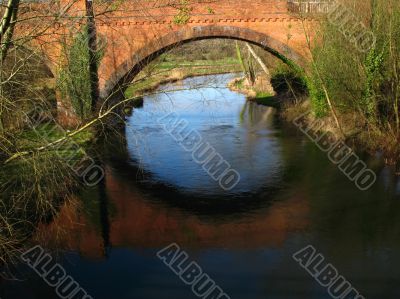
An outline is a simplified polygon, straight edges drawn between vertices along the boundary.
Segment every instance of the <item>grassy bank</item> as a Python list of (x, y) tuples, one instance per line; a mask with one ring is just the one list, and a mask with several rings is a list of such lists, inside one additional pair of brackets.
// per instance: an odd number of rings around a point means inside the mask
[(145, 68), (135, 79), (125, 93), (126, 97), (140, 96), (147, 92), (151, 91), (166, 83), (178, 81), (190, 77), (206, 75), (240, 72), (240, 67), (239, 63), (236, 59), (228, 57), (216, 60), (195, 60), (191, 61), (187, 60), (179, 61), (174, 60), (174, 56), (165, 56), (167, 57), (162, 57)]
[(307, 87), (305, 81), (299, 73), (284, 64), (279, 64), (273, 69), (271, 69), (271, 79), (266, 78), (265, 74), (260, 70), (256, 76), (254, 84), (249, 84), (247, 79), (243, 77), (236, 78), (230, 82), (228, 86), (232, 90), (246, 95), (249, 100), (261, 105), (277, 108), (288, 108), (294, 104), (302, 101), (308, 97)]
[[(82, 45), (81, 40), (77, 38), (67, 53), (69, 59), (72, 63), (65, 66), (58, 81), (52, 77), (39, 56), (23, 60), (23, 66), (15, 66), (14, 55), (5, 61), (1, 70), (2, 78), (13, 76), (13, 80), (2, 82), (0, 100), (0, 180), (0, 265), (11, 263), (30, 239), (38, 224), (49, 222), (65, 202), (70, 200), (78, 190), (86, 188), (81, 177), (77, 175), (76, 170), (83, 171), (90, 158), (97, 159), (95, 140), (102, 134), (107, 134), (108, 119), (103, 121), (100, 126), (87, 129), (79, 134), (64, 138), (69, 131), (57, 125), (57, 104), (55, 98), (55, 90), (60, 91), (60, 95), (69, 99), (82, 124), (89, 122), (94, 116), (88, 107), (89, 100), (87, 72), (87, 57), (80, 52), (87, 50)], [(136, 78), (127, 91), (127, 96), (140, 95), (156, 88), (163, 83), (180, 80), (192, 76), (237, 72), (240, 68), (236, 60), (231, 58), (234, 52), (229, 41), (203, 41), (185, 45), (161, 56), (145, 68)], [(31, 57), (31, 53), (16, 53), (19, 57)], [(20, 71), (16, 74), (12, 74), (15, 69)], [(111, 122), (110, 129), (115, 130)], [(9, 157), (18, 157), (10, 161)], [(35, 129), (31, 128), (35, 122)]]
[[(385, 1), (354, 1), (346, 0), (342, 3), (346, 9), (357, 12), (357, 19), (343, 21), (344, 16), (338, 15), (334, 22), (328, 19), (322, 20), (317, 41), (312, 47), (311, 52), (313, 59), (309, 66), (310, 108), (314, 117), (342, 132), (345, 138), (355, 139), (364, 148), (372, 152), (381, 151), (388, 163), (399, 165), (400, 157), (400, 59), (400, 2), (391, 0)], [(361, 21), (363, 25), (364, 40), (360, 36), (360, 26), (351, 26)], [(366, 40), (366, 35), (373, 38)]]
[(266, 80), (260, 76), (256, 79), (257, 84), (250, 86), (245, 78), (236, 78), (229, 83), (228, 86), (230, 90), (241, 93), (246, 95), (247, 99), (261, 105), (274, 107), (277, 108), (279, 107), (279, 99), (273, 90), (271, 86), (264, 86), (266, 85), (258, 82), (262, 81), (261, 82)]

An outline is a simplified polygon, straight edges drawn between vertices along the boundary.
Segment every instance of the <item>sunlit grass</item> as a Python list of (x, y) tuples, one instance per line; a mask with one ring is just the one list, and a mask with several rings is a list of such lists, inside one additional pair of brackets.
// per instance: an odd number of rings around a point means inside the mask
[(125, 97), (134, 97), (156, 88), (161, 84), (171, 81), (182, 79), (193, 76), (207, 75), (225, 73), (240, 71), (240, 66), (238, 60), (230, 57), (217, 60), (197, 60), (193, 61), (181, 60), (173, 60), (169, 56), (148, 66), (128, 88), (125, 93)]

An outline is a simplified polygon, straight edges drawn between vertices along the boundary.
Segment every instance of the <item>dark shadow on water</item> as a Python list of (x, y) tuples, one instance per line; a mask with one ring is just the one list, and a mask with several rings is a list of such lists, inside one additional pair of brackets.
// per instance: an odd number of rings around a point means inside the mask
[(101, 229), (101, 233), (103, 241), (104, 256), (108, 258), (112, 245), (110, 239), (110, 230), (109, 207), (109, 201), (108, 196), (106, 190), (106, 177), (105, 177), (99, 182), (98, 187), (99, 209)]
[[(130, 164), (125, 160), (116, 158), (110, 158), (106, 161), (112, 169), (112, 175), (127, 184), (139, 186), (142, 191), (147, 195), (144, 198), (154, 203), (165, 205), (173, 208), (177, 208), (198, 216), (217, 218), (228, 220), (232, 217), (236, 218), (239, 214), (246, 214), (267, 207), (273, 203), (274, 195), (278, 193), (281, 189), (280, 187), (269, 187), (254, 193), (231, 193), (227, 192), (225, 195), (207, 196), (201, 194), (191, 193), (186, 193), (174, 186), (166, 184), (162, 182), (153, 180), (151, 173)], [(269, 197), (272, 201), (267, 201)]]

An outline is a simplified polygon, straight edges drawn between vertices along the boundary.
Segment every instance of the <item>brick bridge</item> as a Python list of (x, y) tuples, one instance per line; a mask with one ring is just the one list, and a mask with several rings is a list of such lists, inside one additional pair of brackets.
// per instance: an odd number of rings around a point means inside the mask
[[(121, 93), (129, 82), (152, 60), (167, 50), (179, 44), (201, 39), (218, 38), (229, 38), (247, 41), (261, 47), (282, 59), (287, 59), (301, 66), (309, 56), (306, 40), (305, 30), (313, 29), (317, 23), (316, 19), (309, 17), (302, 20), (294, 13), (299, 11), (312, 12), (323, 12), (327, 10), (327, 0), (311, 1), (306, 4), (291, 0), (171, 0), (126, 0), (107, 11), (111, 1), (95, 2), (95, 21), (99, 40), (105, 41), (104, 56), (99, 68), (100, 97), (104, 99), (115, 93)], [(56, 73), (60, 60), (61, 47), (58, 43), (61, 36), (68, 36), (70, 29), (86, 23), (86, 19), (76, 17), (85, 15), (85, 0), (78, 0), (74, 7), (73, 13), (63, 17), (56, 24), (49, 28), (50, 34), (42, 37), (39, 41), (48, 59), (51, 69)], [(59, 108), (64, 105), (59, 102)]]

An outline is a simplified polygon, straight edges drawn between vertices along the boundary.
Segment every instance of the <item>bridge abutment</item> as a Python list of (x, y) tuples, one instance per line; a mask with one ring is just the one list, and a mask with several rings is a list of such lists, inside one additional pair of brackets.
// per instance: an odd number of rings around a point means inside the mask
[[(123, 97), (124, 90), (138, 72), (155, 58), (167, 50), (179, 44), (201, 39), (216, 38), (226, 38), (242, 40), (259, 46), (277, 56), (300, 66), (304, 65), (310, 56), (305, 33), (312, 38), (319, 20), (313, 18), (301, 18), (292, 13), (290, 9), (296, 1), (278, 0), (226, 0), (212, 1), (196, 0), (186, 1), (156, 0), (140, 1), (127, 0), (121, 2), (115, 10), (110, 10), (107, 2), (96, 2), (94, 9), (94, 20), (96, 24), (97, 40), (102, 42), (100, 47), (103, 57), (98, 69), (100, 99), (105, 100), (111, 96), (113, 101)], [(70, 39), (86, 25), (85, 0), (80, 0), (73, 5), (73, 10), (57, 19), (57, 24), (51, 24), (45, 34), (33, 42), (42, 49), (45, 54), (50, 57), (65, 49), (65, 41)], [(59, 121), (70, 126), (80, 121), (75, 115), (69, 101), (58, 96)], [(52, 69), (60, 69), (65, 61), (62, 53), (50, 59), (56, 66)], [(37, 19), (31, 21), (31, 27), (37, 26)], [(21, 27), (20, 32), (30, 29)], [(182, 18), (183, 11), (188, 15)], [(68, 0), (61, 0), (65, 5)]]

